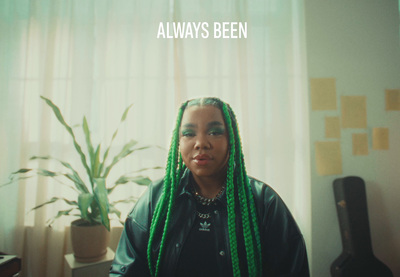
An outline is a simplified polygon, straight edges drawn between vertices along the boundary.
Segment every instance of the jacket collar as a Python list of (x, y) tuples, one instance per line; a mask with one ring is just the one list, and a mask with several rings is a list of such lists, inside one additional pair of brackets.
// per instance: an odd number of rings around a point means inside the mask
[(189, 169), (187, 168), (186, 168), (181, 178), (179, 185), (178, 193), (178, 197), (179, 197), (185, 194), (191, 194), (190, 191), (190, 177), (191, 173)]
[[(182, 197), (184, 195), (192, 196), (190, 180), (191, 178), (191, 171), (187, 168), (186, 168), (181, 178), (179, 185), (177, 197), (178, 198)], [(218, 200), (219, 201), (224, 205), (228, 204), (227, 203), (226, 194), (226, 189)]]

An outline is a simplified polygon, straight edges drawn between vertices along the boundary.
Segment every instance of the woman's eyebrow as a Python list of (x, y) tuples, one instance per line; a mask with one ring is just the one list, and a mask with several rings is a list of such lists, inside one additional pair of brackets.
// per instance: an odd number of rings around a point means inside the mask
[[(207, 126), (208, 128), (215, 127), (223, 126), (223, 123), (219, 121), (214, 121), (207, 123)], [(189, 123), (187, 123), (182, 125), (182, 128), (196, 128), (197, 126), (197, 124)]]
[(219, 121), (213, 121), (211, 123), (210, 121), (207, 125), (210, 129), (210, 127), (223, 126), (223, 123)]
[(185, 124), (181, 127), (188, 128), (195, 128), (196, 126), (196, 125), (191, 123), (187, 123)]

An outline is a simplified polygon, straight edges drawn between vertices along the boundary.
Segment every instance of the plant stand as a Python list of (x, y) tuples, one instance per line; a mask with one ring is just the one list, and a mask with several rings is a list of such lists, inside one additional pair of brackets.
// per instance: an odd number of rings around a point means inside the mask
[(108, 247), (106, 256), (102, 259), (98, 261), (90, 263), (81, 263), (76, 261), (73, 254), (65, 254), (64, 277), (109, 277), (109, 270), (112, 262), (114, 258), (114, 252)]

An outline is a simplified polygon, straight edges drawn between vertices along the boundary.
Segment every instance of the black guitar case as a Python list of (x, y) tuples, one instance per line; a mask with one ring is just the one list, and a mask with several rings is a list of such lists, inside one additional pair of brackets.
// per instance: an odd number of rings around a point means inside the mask
[(356, 177), (337, 178), (333, 184), (334, 193), (341, 234), (343, 249), (342, 254), (331, 264), (331, 276), (336, 277), (380, 277), (393, 276), (391, 270), (383, 263), (374, 256), (372, 248), (369, 225), (365, 185), (363, 179)]

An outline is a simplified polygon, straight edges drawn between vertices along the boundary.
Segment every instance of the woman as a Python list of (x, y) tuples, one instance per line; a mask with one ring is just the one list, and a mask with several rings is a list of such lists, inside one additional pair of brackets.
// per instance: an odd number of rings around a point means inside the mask
[(172, 139), (164, 179), (152, 184), (138, 202), (127, 218), (110, 272), (110, 276), (309, 276), (307, 256), (303, 238), (291, 214), (276, 192), (267, 185), (253, 178), (247, 177), (236, 118), (229, 105), (216, 98), (202, 98), (188, 101), (181, 106)]

